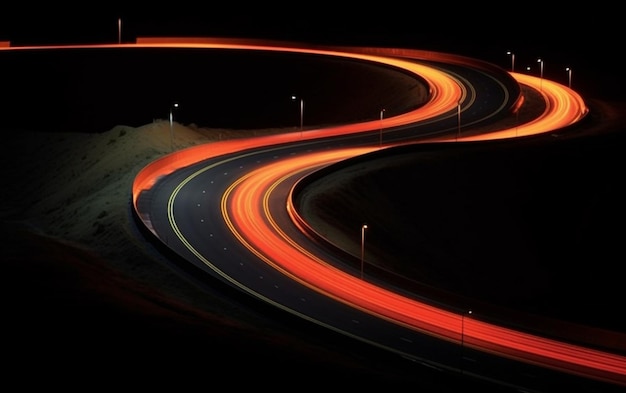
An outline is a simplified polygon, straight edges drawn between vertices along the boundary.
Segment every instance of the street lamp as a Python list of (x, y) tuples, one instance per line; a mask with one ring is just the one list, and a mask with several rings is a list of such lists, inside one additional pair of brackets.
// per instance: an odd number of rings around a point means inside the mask
[[(303, 125), (303, 117), (304, 105), (304, 101), (301, 97), (300, 100), (300, 125), (301, 135), (302, 137)], [(294, 95), (292, 95), (292, 100), (296, 100), (298, 98)]]
[(383, 125), (382, 120), (383, 122), (383, 115), (385, 111), (385, 109), (381, 109), (380, 112), (380, 138), (379, 145), (382, 149), (382, 141)]
[[(461, 368), (461, 373), (463, 373), (464, 368), (462, 363), (463, 359), (464, 343), (464, 325), (465, 313), (462, 313), (461, 316)], [(468, 310), (467, 314), (470, 315), (472, 314), (472, 310)]]
[(118, 44), (121, 44), (121, 18), (118, 18)]
[(568, 71), (568, 86), (571, 90), (572, 84), (572, 69), (569, 67), (568, 67), (565, 69), (567, 73)]
[(173, 106), (174, 107), (170, 107), (169, 116), (170, 136), (170, 141), (171, 151), (173, 151), (173, 108), (177, 108), (178, 107), (178, 103), (174, 103)]
[[(464, 324), (465, 314), (464, 312), (461, 316), (462, 317), (461, 321), (462, 323), (461, 342), (462, 347), (464, 343)], [(467, 314), (470, 315), (472, 314), (472, 311), (470, 310), (468, 310)]]
[(365, 235), (365, 231), (368, 227), (367, 224), (363, 224), (361, 228), (361, 279), (363, 279), (364, 263), (364, 251)]
[(509, 51), (507, 51), (507, 55), (510, 55), (511, 57), (511, 72), (514, 72), (515, 60), (515, 54), (513, 52)]
[(538, 60), (537, 58), (537, 62), (540, 63), (540, 91), (542, 91), (542, 87), (543, 73), (544, 62), (543, 61), (540, 57)]

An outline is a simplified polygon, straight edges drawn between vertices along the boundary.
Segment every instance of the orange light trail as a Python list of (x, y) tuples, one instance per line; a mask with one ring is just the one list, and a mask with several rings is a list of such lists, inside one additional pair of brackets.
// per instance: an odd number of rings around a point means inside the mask
[(583, 99), (576, 93), (567, 87), (552, 81), (544, 79), (539, 81), (538, 78), (523, 74), (512, 74), (519, 83), (533, 87), (541, 83), (541, 89), (540, 93), (546, 102), (546, 108), (542, 114), (531, 121), (525, 123), (513, 128), (472, 136), (458, 138), (458, 140), (469, 141), (477, 141), (493, 139), (498, 139), (539, 134), (563, 128), (576, 123), (587, 115), (588, 111)]
[[(308, 252), (286, 236), (272, 218), (268, 201), (278, 184), (299, 173), (366, 152), (372, 149), (344, 149), (322, 153), (313, 153), (267, 165), (246, 175), (231, 186), (222, 198), (222, 213), (234, 235), (263, 261), (297, 281), (339, 301), (385, 319), (452, 342), (463, 340), (464, 345), (501, 356), (626, 386), (626, 357), (536, 336), (490, 324), (431, 306), (371, 284), (332, 266)], [(416, 110), (380, 120), (307, 131), (300, 137), (290, 134), (213, 143), (175, 152), (152, 163), (139, 172), (133, 184), (133, 202), (135, 209), (138, 196), (142, 191), (150, 189), (158, 179), (178, 169), (212, 157), (282, 143), (369, 131), (427, 121), (432, 117), (454, 111), (465, 93), (460, 83), (446, 73), (425, 65), (401, 59), (439, 61), (470, 62), (474, 60), (448, 54), (393, 48), (307, 48), (291, 43), (280, 44), (257, 41), (208, 38), (199, 39), (179, 38), (137, 39), (137, 44), (13, 47), (7, 42), (0, 42), (0, 50), (23, 50), (85, 48), (160, 47), (283, 51), (355, 58), (404, 69), (426, 79), (431, 93), (429, 102)], [(582, 98), (573, 90), (548, 80), (518, 73), (511, 73), (518, 83), (539, 89), (546, 102), (546, 109), (542, 115), (529, 122), (511, 128), (485, 134), (458, 138), (454, 140), (474, 141), (521, 136), (555, 131), (575, 123), (589, 112)], [(189, 247), (182, 234), (178, 233), (181, 240)], [(291, 207), (290, 214), (296, 214)]]
[[(458, 81), (441, 71), (431, 67), (409, 61), (403, 61), (397, 58), (402, 57), (419, 60), (467, 62), (473, 64), (476, 60), (444, 53), (388, 48), (348, 48), (354, 51), (371, 51), (377, 55), (366, 55), (349, 51), (301, 49), (293, 45), (274, 46), (263, 42), (252, 43), (248, 40), (237, 40), (206, 38), (196, 40), (173, 38), (155, 38), (151, 39), (138, 39), (139, 44), (107, 45), (95, 46), (104, 48), (119, 47), (162, 47), (247, 50), (270, 50), (338, 56), (361, 59), (402, 68), (422, 77), (428, 83), (432, 96), (426, 104), (412, 111), (378, 120), (306, 131), (299, 136), (292, 133), (232, 141), (213, 142), (208, 146), (201, 145), (176, 152), (155, 161), (146, 167), (137, 175), (133, 184), (133, 204), (141, 191), (150, 189), (157, 179), (170, 173), (181, 167), (187, 166), (208, 158), (252, 148), (333, 136), (364, 132), (421, 122), (427, 122), (430, 118), (454, 111), (465, 93)], [(528, 123), (521, 124), (515, 127), (476, 136), (451, 139), (449, 141), (464, 140), (468, 141), (507, 138), (550, 132), (575, 123), (583, 118), (589, 112), (583, 100), (575, 91), (551, 81), (523, 74), (510, 74), (521, 84), (532, 86), (542, 85), (541, 93), (546, 101), (548, 107), (543, 115)], [(52, 48), (94, 48), (93, 44), (89, 46), (61, 46)], [(37, 50), (43, 47), (32, 47)]]
[[(282, 232), (271, 216), (269, 208), (269, 197), (280, 182), (304, 171), (362, 153), (360, 149), (346, 149), (331, 152), (310, 154), (266, 166), (243, 177), (231, 186), (222, 201), (222, 213), (234, 235), (263, 261), (297, 281), (342, 302), (388, 320), (452, 342), (462, 341), (469, 347), (530, 363), (619, 384), (626, 385), (626, 357), (547, 339), (493, 325), (431, 306), (365, 282), (322, 261), (301, 248)], [(473, 60), (448, 54), (391, 48), (347, 48), (327, 50), (312, 48), (300, 48), (293, 44), (278, 45), (246, 40), (157, 38), (153, 39), (139, 39), (137, 44), (15, 48), (0, 45), (0, 50), (113, 47), (162, 47), (249, 50), (276, 50), (356, 58), (405, 69), (425, 79), (431, 92), (430, 102), (417, 110), (375, 121), (307, 131), (301, 137), (291, 134), (218, 142), (179, 151), (166, 156), (148, 165), (138, 173), (133, 184), (133, 203), (136, 210), (138, 194), (153, 187), (158, 179), (178, 169), (210, 158), (254, 148), (350, 133), (364, 132), (419, 122), (427, 122), (432, 117), (454, 112), (465, 93), (461, 84), (446, 73), (410, 60), (451, 61), (461, 63)], [(460, 138), (467, 141), (514, 137), (554, 131), (575, 123), (584, 117), (588, 111), (582, 98), (574, 91), (551, 81), (522, 74), (510, 73), (519, 83), (533, 87), (540, 85), (546, 104), (546, 111), (534, 120), (512, 128), (481, 135)], [(189, 247), (181, 233), (181, 241)]]
[[(246, 50), (288, 50), (293, 52), (323, 54), (361, 59), (402, 68), (422, 77), (428, 85), (431, 95), (428, 102), (416, 109), (408, 112), (378, 120), (319, 129), (308, 130), (298, 135), (291, 133), (236, 140), (222, 141), (193, 147), (173, 153), (153, 162), (142, 170), (135, 178), (133, 185), (133, 203), (136, 204), (136, 199), (141, 191), (150, 189), (157, 179), (185, 166), (190, 165), (205, 159), (258, 147), (268, 146), (285, 143), (365, 132), (385, 128), (412, 124), (418, 122), (426, 122), (433, 117), (442, 115), (455, 109), (464, 92), (459, 83), (444, 72), (434, 68), (412, 62), (391, 58), (353, 54), (333, 51), (311, 50), (299, 50), (295, 48), (285, 48), (268, 46), (210, 44), (170, 44), (164, 46), (202, 48), (209, 49), (214, 48)], [(163, 44), (151, 44), (149, 45), (133, 45), (133, 47), (163, 47)], [(118, 46), (116, 45), (107, 45), (103, 47)]]
[(222, 209), (225, 220), (237, 238), (263, 261), (304, 285), (344, 303), (377, 316), (448, 341), (463, 342), (465, 346), (513, 359), (581, 375), (626, 384), (626, 357), (540, 337), (491, 324), (440, 309), (398, 294), (369, 283), (326, 263), (295, 244), (272, 219), (268, 200), (279, 183), (297, 173), (361, 154), (364, 150), (346, 149), (329, 152), (308, 154), (302, 157), (292, 158), (263, 166), (235, 182), (223, 196)]

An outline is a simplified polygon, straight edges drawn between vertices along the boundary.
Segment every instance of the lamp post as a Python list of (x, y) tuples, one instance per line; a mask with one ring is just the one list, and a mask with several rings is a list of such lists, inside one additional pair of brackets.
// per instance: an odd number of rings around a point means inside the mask
[(173, 108), (174, 108), (178, 107), (178, 103), (174, 103), (172, 107), (170, 107), (169, 116), (170, 136), (170, 141), (171, 151), (173, 151)]
[[(462, 329), (461, 330), (461, 344), (463, 347), (464, 343), (464, 325), (465, 313), (464, 313), (460, 316), (462, 317), (461, 320), (462, 324), (461, 325)], [(470, 310), (468, 310), (467, 314), (470, 315), (472, 314), (472, 311)]]
[(121, 44), (121, 18), (118, 18), (118, 45)]
[[(461, 314), (461, 373), (463, 373), (464, 368), (462, 363), (463, 359), (464, 345), (464, 326), (465, 312)], [(468, 310), (467, 314), (470, 315), (472, 314), (472, 310)]]
[(568, 67), (565, 69), (568, 74), (568, 86), (571, 90), (572, 84), (572, 69), (569, 67)]
[(513, 52), (509, 51), (507, 51), (507, 55), (510, 55), (511, 57), (511, 72), (514, 72), (515, 60), (515, 54)]
[(382, 147), (382, 142), (383, 124), (383, 115), (385, 111), (385, 109), (381, 109), (380, 112), (380, 130), (379, 147), (383, 148)]
[(540, 91), (542, 91), (542, 87), (543, 73), (544, 62), (543, 61), (540, 57), (538, 60), (537, 58), (537, 62), (540, 63)]
[(365, 230), (368, 228), (367, 224), (363, 224), (361, 228), (361, 275), (361, 279), (363, 279), (364, 265), (364, 252), (365, 234)]
[[(303, 117), (304, 105), (304, 101), (301, 97), (300, 100), (300, 127), (301, 135), (302, 137), (303, 127)], [(296, 100), (298, 98), (294, 95), (292, 95), (292, 100)]]

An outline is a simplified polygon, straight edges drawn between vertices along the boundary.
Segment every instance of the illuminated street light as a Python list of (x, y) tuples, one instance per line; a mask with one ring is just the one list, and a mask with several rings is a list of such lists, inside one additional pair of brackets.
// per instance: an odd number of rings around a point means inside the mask
[(565, 69), (567, 73), (568, 71), (568, 86), (571, 90), (572, 84), (572, 69), (569, 67), (568, 67)]
[(513, 52), (509, 51), (507, 51), (507, 55), (510, 55), (511, 57), (511, 72), (514, 72), (515, 60), (515, 54)]
[(367, 224), (363, 224), (361, 228), (361, 279), (363, 279), (364, 263), (364, 251), (365, 235), (365, 231), (368, 227)]
[(540, 91), (542, 91), (542, 87), (543, 73), (544, 62), (543, 61), (540, 57), (538, 60), (537, 58), (537, 62), (540, 63)]
[[(461, 362), (463, 361), (464, 340), (464, 325), (465, 313), (462, 313), (461, 316)], [(472, 314), (472, 310), (468, 310), (467, 314), (470, 315)], [(462, 364), (461, 365), (461, 372), (463, 373), (464, 368)]]
[[(304, 105), (304, 101), (301, 97), (300, 100), (300, 125), (301, 135), (302, 137), (303, 125), (303, 117)], [(298, 98), (294, 95), (292, 95), (292, 100), (296, 100)]]
[(385, 111), (385, 109), (381, 109), (380, 112), (380, 139), (379, 144), (382, 149), (382, 141), (383, 125), (382, 120), (383, 122), (383, 115)]
[[(465, 313), (464, 313), (460, 316), (462, 316), (462, 328), (461, 343), (463, 346), (464, 342), (464, 325)], [(467, 314), (470, 315), (472, 314), (472, 311), (470, 310), (468, 310)]]
[(170, 107), (169, 116), (170, 136), (170, 141), (171, 151), (173, 151), (173, 108), (177, 108), (178, 107), (178, 103), (174, 103), (173, 106), (174, 107)]

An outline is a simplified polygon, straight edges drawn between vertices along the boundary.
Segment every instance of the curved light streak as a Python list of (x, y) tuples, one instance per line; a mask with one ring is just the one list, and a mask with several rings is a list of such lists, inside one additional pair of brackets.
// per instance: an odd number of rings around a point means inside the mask
[[(626, 357), (548, 339), (501, 327), (440, 309), (365, 282), (320, 260), (289, 238), (274, 221), (269, 206), (269, 199), (277, 185), (298, 173), (362, 153), (368, 149), (343, 149), (324, 153), (314, 153), (265, 166), (236, 181), (222, 197), (222, 214), (233, 234), (261, 260), (295, 280), (339, 301), (388, 320), (452, 342), (462, 341), (466, 346), (514, 359), (589, 377), (626, 385)], [(149, 165), (138, 174), (133, 185), (133, 204), (135, 208), (139, 193), (150, 189), (159, 178), (185, 166), (220, 155), (273, 144), (374, 130), (427, 121), (432, 117), (454, 111), (465, 94), (464, 88), (450, 75), (425, 65), (402, 59), (463, 62), (469, 59), (447, 54), (392, 48), (357, 48), (327, 49), (303, 48), (293, 44), (278, 45), (246, 40), (195, 39), (138, 39), (137, 44), (18, 47), (0, 45), (0, 50), (23, 50), (109, 47), (161, 47), (283, 51), (355, 58), (404, 69), (425, 78), (431, 93), (429, 102), (418, 110), (369, 122), (308, 131), (303, 138), (286, 135), (223, 142), (192, 148), (171, 154)], [(538, 89), (547, 104), (544, 113), (529, 122), (508, 129), (453, 139), (468, 141), (507, 138), (555, 131), (576, 123), (589, 112), (582, 98), (573, 90), (548, 80), (511, 72), (518, 83)], [(181, 183), (168, 202), (168, 215), (177, 236), (189, 250), (196, 251), (177, 228), (173, 207), (174, 198), (186, 184)], [(150, 228), (149, 218), (144, 221)]]
[[(254, 148), (307, 140), (358, 133), (412, 124), (420, 122), (427, 122), (434, 117), (445, 115), (455, 110), (458, 102), (464, 97), (465, 91), (457, 81), (445, 72), (425, 65), (393, 58), (359, 55), (354, 56), (350, 53), (316, 50), (316, 51), (266, 46), (193, 44), (182, 47), (199, 47), (208, 49), (215, 48), (239, 50), (288, 50), (293, 52), (323, 54), (361, 59), (402, 68), (424, 79), (428, 85), (431, 95), (428, 101), (420, 107), (411, 111), (382, 119), (305, 131), (298, 134), (290, 133), (252, 138), (217, 142), (206, 145), (201, 145), (182, 150), (163, 157), (146, 166), (135, 178), (133, 185), (133, 204), (136, 208), (137, 198), (142, 191), (149, 190), (157, 180), (181, 167), (187, 166), (209, 158)], [(135, 45), (139, 47), (171, 47), (181, 47), (180, 44), (172, 45), (152, 44), (150, 45)]]
[[(514, 359), (614, 383), (626, 384), (626, 359), (622, 356), (560, 342), (493, 325), (434, 307), (370, 284), (333, 267), (309, 253), (286, 236), (274, 222), (268, 204), (269, 196), (280, 182), (296, 173), (358, 154), (358, 150), (342, 150), (324, 153), (315, 153), (265, 166), (235, 181), (222, 198), (221, 208), (225, 221), (235, 236), (261, 260), (301, 283), (342, 302), (380, 317), (452, 342), (463, 340), (464, 345)], [(532, 87), (541, 82), (541, 93), (547, 103), (544, 113), (533, 120), (509, 129), (463, 138), (469, 141), (512, 137), (554, 131), (575, 123), (586, 115), (587, 109), (582, 99), (575, 92), (556, 83), (522, 74), (510, 73), (519, 83)], [(433, 71), (428, 67), (416, 68), (414, 63), (379, 57), (361, 57), (357, 57), (401, 67), (407, 67), (428, 80), (434, 94), (428, 104), (416, 111), (382, 120), (385, 128), (417, 121), (428, 121), (428, 117), (453, 111), (464, 92), (453, 78)], [(138, 176), (133, 188), (134, 196), (151, 186), (157, 178), (182, 166), (225, 153), (278, 143), (278, 137), (268, 137), (243, 141), (230, 141), (219, 144), (211, 144), (210, 148), (196, 147), (165, 157), (161, 162), (150, 165)], [(315, 138), (381, 128), (381, 120), (308, 131), (305, 138)], [(296, 50), (290, 47), (243, 45), (238, 49)], [(301, 52), (346, 56), (351, 57), (352, 53), (305, 50)], [(170, 210), (170, 219), (175, 227), (175, 217)], [(179, 231), (181, 242), (190, 246)]]
[(521, 332), (491, 324), (443, 310), (374, 285), (326, 263), (295, 244), (275, 223), (270, 210), (268, 201), (279, 183), (299, 172), (322, 166), (340, 159), (354, 156), (358, 152), (349, 149), (329, 152), (313, 153), (276, 162), (251, 172), (233, 184), (223, 196), (222, 209), (225, 221), (240, 241), (261, 259), (283, 273), (309, 287), (359, 309), (396, 323), (445, 340), (460, 343), (463, 339), (463, 345), (509, 358), (584, 376), (615, 382), (626, 383), (626, 357)]
[[(269, 207), (269, 197), (279, 184), (299, 172), (362, 153), (358, 150), (346, 150), (317, 153), (264, 167), (245, 176), (232, 185), (222, 199), (222, 211), (225, 220), (235, 236), (262, 260), (294, 279), (340, 301), (381, 317), (453, 342), (463, 340), (464, 345), (519, 360), (607, 381), (626, 385), (626, 359), (621, 356), (547, 339), (500, 327), (433, 307), (368, 283), (333, 267), (309, 253), (286, 236), (274, 222)], [(331, 49), (305, 48), (293, 43), (276, 44), (258, 41), (222, 39), (155, 38), (137, 40), (137, 44), (16, 47), (0, 45), (0, 50), (23, 50), (110, 47), (160, 47), (284, 51), (356, 58), (405, 69), (425, 79), (431, 91), (430, 102), (417, 110), (380, 120), (307, 131), (302, 139), (291, 134), (212, 143), (208, 146), (198, 146), (170, 154), (148, 165), (138, 173), (133, 184), (133, 206), (138, 213), (137, 199), (139, 194), (150, 189), (158, 179), (180, 168), (213, 157), (254, 148), (356, 132), (364, 132), (419, 122), (427, 122), (429, 118), (448, 113), (453, 117), (458, 104), (465, 94), (462, 86), (450, 75), (410, 60), (447, 61), (461, 63), (472, 60), (448, 54), (393, 48), (337, 48)], [(512, 128), (479, 135), (461, 137), (465, 141), (505, 138), (556, 131), (575, 123), (584, 117), (588, 111), (583, 100), (575, 91), (548, 80), (511, 72), (519, 84), (538, 87), (547, 104), (544, 113), (531, 121)], [(172, 195), (168, 204), (168, 215), (177, 236), (192, 252), (194, 248), (177, 228), (172, 206), (175, 196), (184, 188), (182, 183)], [(149, 217), (144, 217), (145, 225), (150, 228)]]
[[(506, 357), (563, 371), (614, 382), (624, 383), (626, 359), (621, 356), (540, 337), (493, 325), (434, 307), (368, 283), (328, 264), (304, 250), (283, 233), (272, 218), (268, 200), (278, 183), (300, 171), (332, 162), (358, 154), (354, 149), (321, 153), (314, 153), (264, 166), (233, 183), (222, 198), (222, 210), (226, 223), (236, 237), (261, 260), (295, 280), (332, 298), (372, 314), (448, 341), (459, 342), (463, 340), (464, 345)], [(464, 140), (483, 140), (535, 134), (558, 129), (573, 124), (586, 115), (587, 109), (580, 97), (569, 89), (549, 81), (541, 81), (541, 94), (547, 102), (545, 112), (533, 120), (513, 128), (475, 136), (460, 138)], [(448, 111), (456, 105), (460, 96), (456, 93), (445, 97), (442, 111)], [(537, 83), (537, 79), (523, 74), (512, 74), (519, 83), (531, 86)], [(334, 129), (338, 134), (350, 129), (350, 125)], [(380, 127), (380, 121), (374, 121), (373, 127)], [(320, 134), (330, 129), (315, 131)]]
[(486, 133), (479, 135), (461, 137), (459, 140), (470, 141), (476, 141), (494, 139), (500, 139), (538, 134), (560, 129), (574, 124), (587, 115), (588, 111), (583, 99), (579, 95), (569, 88), (558, 83), (544, 79), (538, 82), (538, 78), (523, 74), (512, 74), (515, 79), (521, 84), (538, 89), (538, 84), (541, 83), (541, 90), (540, 92), (546, 103), (546, 107), (543, 113), (531, 121), (519, 125), (513, 128)]

